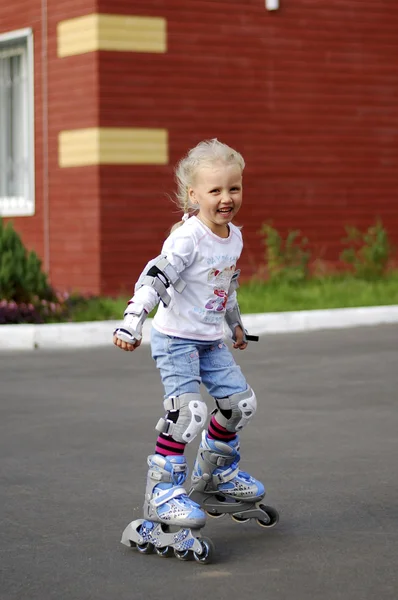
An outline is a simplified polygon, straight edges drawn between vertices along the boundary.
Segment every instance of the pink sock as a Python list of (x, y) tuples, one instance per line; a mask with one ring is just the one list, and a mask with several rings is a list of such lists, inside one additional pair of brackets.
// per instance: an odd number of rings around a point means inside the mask
[(160, 434), (157, 440), (156, 444), (155, 453), (165, 456), (172, 455), (180, 455), (184, 454), (185, 446), (187, 444), (176, 442), (171, 436), (167, 436), (163, 434)]
[(226, 429), (219, 424), (215, 418), (215, 415), (213, 415), (209, 424), (208, 431), (208, 436), (212, 439), (218, 440), (220, 441), (227, 442), (231, 441), (235, 439), (237, 434), (235, 432), (231, 432)]

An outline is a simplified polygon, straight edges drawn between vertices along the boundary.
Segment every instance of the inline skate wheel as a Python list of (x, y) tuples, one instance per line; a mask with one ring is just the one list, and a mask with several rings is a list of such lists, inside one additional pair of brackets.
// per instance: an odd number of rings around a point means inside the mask
[(155, 549), (157, 554), (162, 557), (164, 558), (168, 558), (172, 556), (173, 556), (174, 552), (173, 553), (173, 548), (169, 546), (165, 546), (167, 547), (157, 548)]
[(142, 554), (152, 554), (154, 550), (154, 548), (153, 544), (149, 543), (140, 544), (136, 544), (136, 547), (139, 553), (140, 552)]
[[(205, 510), (205, 513), (210, 517), (215, 519), (223, 517), (226, 513), (225, 512), (221, 512), (213, 511), (212, 512)], [(224, 495), (220, 494), (215, 494), (215, 499), (220, 503), (226, 502), (226, 499)]]
[(180, 551), (176, 549), (174, 549), (174, 553), (175, 557), (179, 559), (179, 560), (186, 561), (190, 560), (191, 556), (189, 555), (191, 554), (189, 550), (184, 550)]
[(251, 519), (249, 518), (245, 518), (237, 516), (238, 515), (231, 514), (231, 516), (232, 520), (238, 523), (245, 523), (249, 521)]
[(221, 518), (221, 517), (225, 516), (226, 513), (221, 513), (215, 512), (205, 511), (206, 515), (212, 518), (217, 519)]
[(274, 526), (278, 523), (279, 519), (279, 514), (275, 508), (265, 505), (260, 505), (260, 509), (265, 512), (269, 519), (268, 521), (263, 520), (259, 519), (256, 520), (258, 525), (265, 528), (269, 528)]
[(214, 552), (214, 544), (209, 538), (203, 537), (200, 541), (202, 548), (202, 552), (199, 554), (196, 552), (193, 553), (194, 559), (198, 562), (202, 564), (207, 564), (211, 562)]

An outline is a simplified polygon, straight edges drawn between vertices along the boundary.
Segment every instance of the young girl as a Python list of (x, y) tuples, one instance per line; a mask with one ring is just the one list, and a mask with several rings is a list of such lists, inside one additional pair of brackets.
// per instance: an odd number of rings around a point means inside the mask
[[(199, 562), (209, 562), (212, 551), (211, 541), (199, 536), (197, 531), (205, 525), (206, 513), (215, 517), (228, 512), (239, 522), (254, 518), (263, 526), (271, 526), (277, 522), (277, 511), (259, 504), (265, 493), (263, 485), (253, 477), (239, 470), (239, 442), (237, 433), (250, 421), (256, 411), (256, 397), (223, 340), (224, 319), (232, 332), (233, 348), (245, 350), (248, 337), (241, 320), (236, 292), (238, 272), (235, 268), (243, 247), (241, 231), (232, 222), (242, 205), (242, 175), (245, 164), (242, 155), (215, 139), (200, 143), (177, 164), (178, 201), (183, 213), (182, 221), (174, 226), (158, 257), (148, 263), (135, 286), (135, 292), (127, 307), (122, 325), (114, 332), (114, 344), (124, 350), (133, 352), (141, 343), (143, 322), (155, 306), (160, 303), (153, 321), (151, 336), (151, 350), (164, 386), (164, 407), (166, 414), (155, 426), (159, 433), (154, 454), (147, 457), (149, 466), (144, 506), (144, 520), (135, 521), (126, 529), (122, 542), (136, 545), (143, 553), (155, 548), (164, 556), (171, 546), (178, 558), (186, 558), (190, 549)], [(201, 382), (215, 401), (216, 407), (203, 434), (192, 476), (192, 487), (188, 497), (183, 485), (187, 475), (187, 466), (183, 451), (205, 425), (208, 410), (200, 392)], [(174, 542), (167, 525), (180, 526), (193, 535), (187, 540)]]

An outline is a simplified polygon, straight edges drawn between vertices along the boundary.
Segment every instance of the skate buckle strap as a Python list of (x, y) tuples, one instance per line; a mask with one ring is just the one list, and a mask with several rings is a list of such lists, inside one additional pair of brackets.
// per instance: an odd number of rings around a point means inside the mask
[(172, 470), (173, 474), (177, 474), (184, 473), (187, 469), (187, 465), (184, 463), (179, 464), (173, 463), (172, 464)]
[(160, 470), (153, 469), (149, 469), (148, 474), (151, 480), (156, 481), (168, 483), (172, 482), (172, 473), (169, 473), (165, 471), (163, 472), (158, 471)]
[(174, 463), (170, 466), (172, 466), (171, 478), (171, 482), (175, 484), (176, 485), (181, 485), (185, 481), (187, 473), (187, 467), (186, 463), (180, 464), (176, 464)]
[(213, 474), (213, 478), (215, 479), (216, 483), (226, 483), (230, 481), (236, 477), (239, 472), (239, 468), (237, 465), (236, 467), (232, 467), (228, 469), (227, 470), (217, 474)]
[(155, 490), (155, 494), (151, 500), (151, 504), (158, 507), (173, 499), (183, 495), (187, 495), (185, 488), (180, 486), (176, 486), (178, 487), (171, 488), (167, 490)]
[(204, 460), (207, 460), (211, 464), (215, 465), (217, 467), (224, 467), (230, 465), (236, 461), (236, 456), (224, 456), (216, 454), (211, 450), (205, 450), (202, 455)]

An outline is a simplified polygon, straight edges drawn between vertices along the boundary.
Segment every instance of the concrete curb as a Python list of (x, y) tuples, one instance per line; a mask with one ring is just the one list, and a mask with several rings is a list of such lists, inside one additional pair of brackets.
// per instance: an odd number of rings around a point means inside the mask
[[(398, 305), (384, 306), (338, 309), (318, 310), (243, 315), (242, 319), (248, 331), (253, 334), (275, 334), (325, 329), (335, 329), (391, 323), (398, 323)], [(112, 331), (121, 321), (103, 321), (99, 322), (69, 323), (36, 325), (25, 324), (17, 325), (0, 325), (0, 351), (7, 350), (23, 350), (63, 348), (82, 348), (106, 346), (111, 346)], [(144, 323), (143, 338), (144, 343), (148, 343), (150, 339), (151, 318)]]

